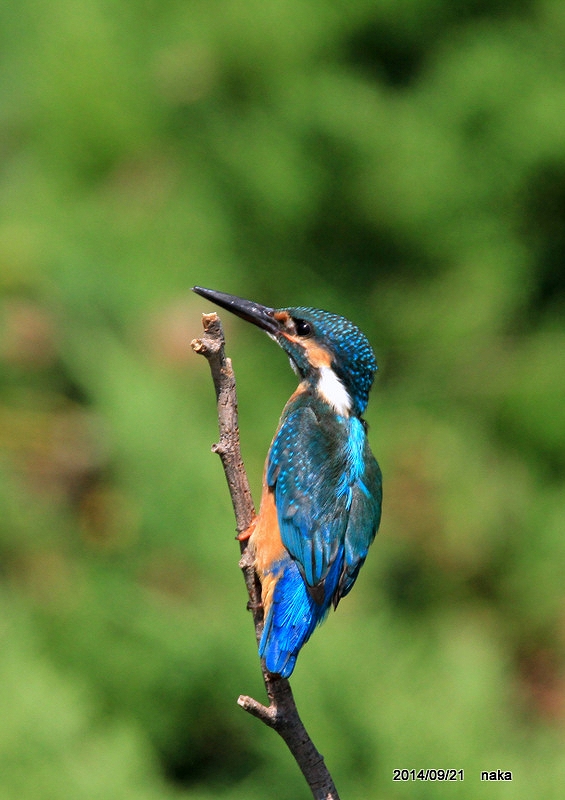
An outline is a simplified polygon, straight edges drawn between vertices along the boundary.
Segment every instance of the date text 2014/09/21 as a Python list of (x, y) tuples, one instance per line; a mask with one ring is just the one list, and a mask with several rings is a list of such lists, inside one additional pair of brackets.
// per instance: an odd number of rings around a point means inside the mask
[(393, 769), (393, 781), (414, 781), (418, 780), (423, 781), (464, 781), (464, 769), (439, 769), (429, 768), (427, 769)]

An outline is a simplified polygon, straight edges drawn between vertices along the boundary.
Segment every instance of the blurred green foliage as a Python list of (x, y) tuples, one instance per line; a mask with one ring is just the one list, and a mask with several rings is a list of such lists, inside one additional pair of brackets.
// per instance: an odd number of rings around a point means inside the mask
[[(561, 798), (565, 779), (565, 597), (565, 6), (561, 0), (360, 0), (301, 3), (290, 0), (143, 0), (7, 0), (0, 9), (0, 791), (2, 800), (307, 798), (308, 792), (282, 742), (234, 705), (239, 692), (262, 695), (254, 641), (232, 535), (234, 525), (220, 464), (208, 451), (217, 431), (208, 366), (189, 351), (207, 305), (187, 291), (194, 282), (276, 305), (307, 304), (342, 313), (357, 322), (372, 340), (381, 365), (369, 410), (372, 443), (386, 476), (383, 527), (355, 590), (302, 653), (292, 681), (302, 715), (345, 798), (476, 798), (480, 770), (513, 770), (512, 798)], [(244, 455), (255, 491), (278, 414), (295, 381), (280, 352), (255, 330), (226, 317), (225, 324), (239, 384)], [(465, 768), (464, 784), (392, 783), (392, 768)], [(507, 797), (507, 788), (489, 784), (489, 798)]]

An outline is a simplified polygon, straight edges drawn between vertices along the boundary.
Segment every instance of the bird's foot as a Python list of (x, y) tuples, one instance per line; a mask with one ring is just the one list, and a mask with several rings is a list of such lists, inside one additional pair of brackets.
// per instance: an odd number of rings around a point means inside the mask
[(235, 538), (240, 542), (248, 540), (253, 533), (255, 529), (257, 520), (257, 516), (255, 516), (252, 521), (248, 528), (243, 531), (238, 533)]

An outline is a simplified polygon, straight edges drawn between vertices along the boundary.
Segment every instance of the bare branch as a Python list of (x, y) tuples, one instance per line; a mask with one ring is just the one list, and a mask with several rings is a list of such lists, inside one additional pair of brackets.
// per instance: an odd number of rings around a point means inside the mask
[[(220, 318), (214, 313), (203, 315), (204, 336), (190, 343), (194, 351), (206, 357), (209, 363), (216, 392), (220, 440), (212, 449), (221, 458), (232, 501), (238, 534), (245, 532), (253, 522), (255, 511), (248, 480), (240, 449), (235, 378), (230, 359), (226, 358), (224, 349), (225, 341)], [(268, 672), (263, 661), (261, 667), (269, 703), (267, 707), (250, 697), (240, 696), (237, 702), (240, 706), (272, 728), (284, 739), (305, 777), (315, 800), (339, 800), (338, 793), (322, 756), (316, 749), (299, 716), (288, 680)], [(243, 572), (249, 597), (248, 608), (252, 611), (257, 642), (261, 636), (263, 625), (263, 611), (261, 603), (261, 586), (253, 565), (253, 557), (246, 548), (244, 541), (240, 541), (242, 556), (239, 564)]]

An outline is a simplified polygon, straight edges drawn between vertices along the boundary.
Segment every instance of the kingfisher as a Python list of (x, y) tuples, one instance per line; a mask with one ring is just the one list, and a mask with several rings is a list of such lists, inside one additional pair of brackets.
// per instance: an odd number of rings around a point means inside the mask
[(268, 671), (286, 678), (292, 674), (300, 650), (329, 612), (351, 590), (379, 527), (382, 501), (382, 474), (369, 446), (366, 423), (363, 418), (377, 365), (371, 345), (357, 326), (341, 316), (311, 307), (293, 307), (274, 309), (230, 294), (194, 286), (195, 292), (265, 331), (286, 353), (300, 381), (283, 410), (265, 462), (260, 509), (250, 528), (238, 537), (247, 541), (260, 582), (265, 622), (258, 649)]

